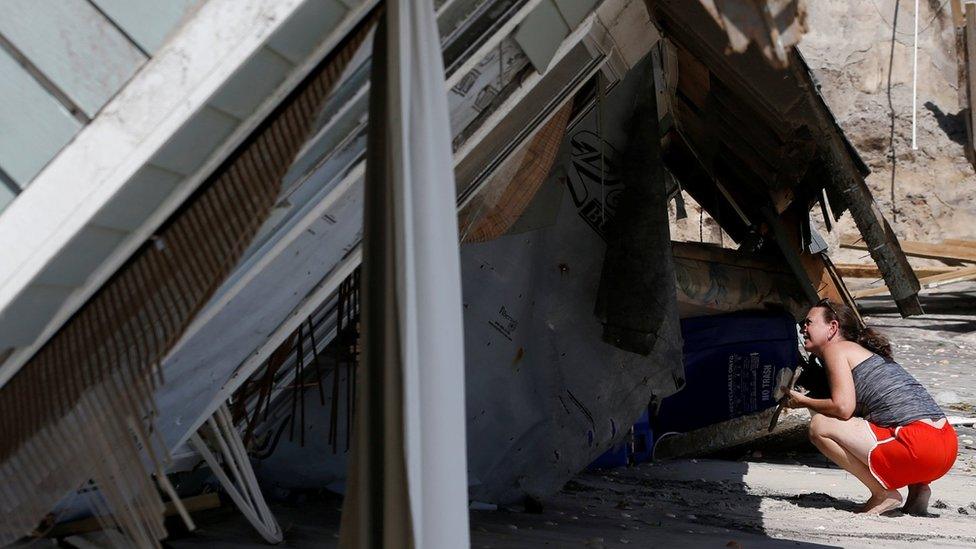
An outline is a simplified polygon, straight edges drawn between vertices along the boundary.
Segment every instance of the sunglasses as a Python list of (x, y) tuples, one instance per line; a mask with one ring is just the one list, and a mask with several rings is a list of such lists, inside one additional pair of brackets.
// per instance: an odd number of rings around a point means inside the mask
[[(831, 311), (836, 319), (840, 320), (840, 316), (827, 298), (819, 300), (815, 305), (817, 307), (824, 307)], [(807, 328), (805, 327), (811, 323), (811, 320), (805, 319), (798, 322), (798, 324), (801, 330)]]
[(827, 298), (823, 298), (818, 302), (816, 306), (821, 307), (825, 307), (833, 313), (833, 316), (839, 320), (840, 316), (836, 310)]

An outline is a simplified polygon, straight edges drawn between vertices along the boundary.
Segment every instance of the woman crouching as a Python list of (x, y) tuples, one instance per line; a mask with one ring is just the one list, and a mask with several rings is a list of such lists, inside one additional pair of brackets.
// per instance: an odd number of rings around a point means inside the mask
[(903, 497), (897, 490), (908, 485), (908, 495), (902, 510), (910, 514), (926, 514), (931, 491), (928, 485), (948, 472), (955, 461), (958, 451), (956, 434), (938, 405), (921, 384), (893, 360), (890, 345), (886, 338), (870, 328), (862, 328), (853, 311), (845, 305), (823, 300), (810, 310), (801, 325), (805, 349), (819, 358), (825, 364), (830, 388), (830, 398), (814, 399), (795, 391), (790, 392), (789, 407), (808, 407), (813, 413), (810, 428), (810, 440), (829, 459), (858, 478), (872, 493), (859, 512), (878, 514), (895, 509), (903, 503)]

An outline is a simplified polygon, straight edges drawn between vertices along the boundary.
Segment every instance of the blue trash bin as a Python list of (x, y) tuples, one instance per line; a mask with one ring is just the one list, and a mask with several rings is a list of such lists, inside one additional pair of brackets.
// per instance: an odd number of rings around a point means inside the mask
[(663, 399), (652, 424), (659, 437), (668, 432), (685, 432), (764, 410), (775, 405), (774, 395), (776, 380), (783, 369), (796, 367), (800, 360), (796, 324), (792, 317), (784, 313), (749, 312), (690, 318), (681, 321), (684, 349), (685, 386), (678, 392)]
[(653, 449), (653, 431), (650, 424), (649, 412), (645, 410), (623, 441), (616, 444), (589, 465), (587, 469), (610, 469), (618, 467), (646, 462), (651, 460)]

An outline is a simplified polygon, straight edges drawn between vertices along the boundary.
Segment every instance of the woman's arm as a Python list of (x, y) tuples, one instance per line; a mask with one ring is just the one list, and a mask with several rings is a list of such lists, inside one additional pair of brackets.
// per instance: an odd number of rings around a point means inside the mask
[(833, 352), (825, 353), (824, 360), (832, 397), (824, 399), (814, 399), (795, 391), (790, 391), (790, 400), (788, 405), (795, 408), (805, 407), (830, 417), (846, 420), (853, 415), (856, 404), (853, 376), (850, 367), (841, 352)]

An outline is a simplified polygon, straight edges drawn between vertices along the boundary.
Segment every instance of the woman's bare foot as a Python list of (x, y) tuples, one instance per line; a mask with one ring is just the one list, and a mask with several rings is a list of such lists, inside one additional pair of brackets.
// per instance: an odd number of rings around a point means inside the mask
[(928, 505), (931, 494), (931, 490), (927, 484), (914, 484), (908, 486), (908, 497), (902, 511), (911, 515), (928, 515)]
[(897, 508), (902, 504), (903, 499), (900, 493), (896, 490), (889, 490), (873, 495), (857, 512), (865, 514), (879, 515)]

